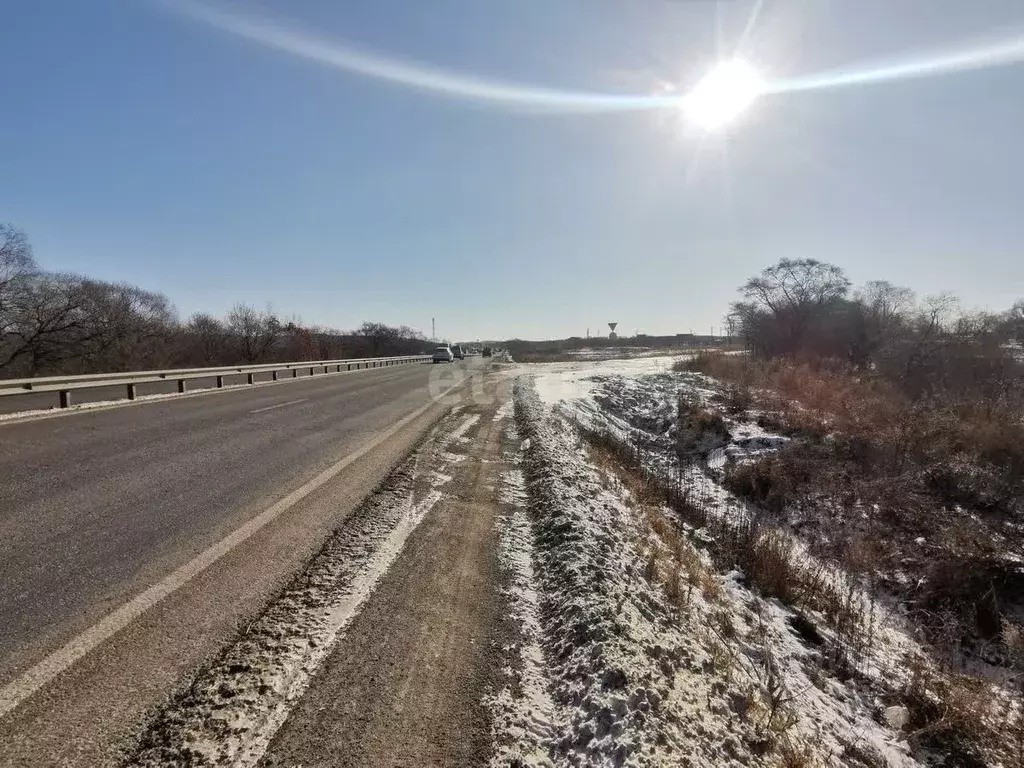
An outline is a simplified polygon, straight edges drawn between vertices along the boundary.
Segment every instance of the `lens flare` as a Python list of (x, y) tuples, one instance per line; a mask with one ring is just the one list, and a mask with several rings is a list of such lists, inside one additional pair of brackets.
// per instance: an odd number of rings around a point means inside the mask
[[(689, 94), (621, 94), (557, 89), (488, 79), (369, 53), (292, 28), (276, 20), (222, 10), (203, 0), (153, 0), (175, 12), (250, 41), (327, 66), (423, 91), (519, 110), (558, 113), (598, 113), (655, 110), (681, 110), (689, 119), (709, 130), (717, 130), (735, 120), (760, 96), (787, 94), (952, 74), (957, 72), (1015, 65), (1024, 62), (1024, 33), (994, 41), (979, 42), (925, 56), (851, 66), (846, 68), (771, 82), (763, 81), (750, 67), (739, 60), (720, 64)], [(744, 31), (743, 40), (749, 35), (757, 16), (755, 12)]]
[(1012, 66), (1024, 62), (1024, 34), (1019, 34), (1014, 37), (997, 41), (977, 42), (972, 45), (913, 58), (896, 59), (886, 62), (871, 63), (780, 81), (769, 85), (767, 91), (773, 93), (793, 93), (840, 87), (871, 84), (892, 81), (924, 78), (982, 69)]
[(570, 112), (601, 112), (661, 109), (679, 104), (679, 96), (646, 96), (606, 94), (552, 89), (490, 80), (364, 52), (293, 29), (276, 20), (227, 12), (194, 0), (163, 0), (163, 4), (173, 11), (250, 41), (318, 63), (357, 74), (428, 92), (526, 110)]

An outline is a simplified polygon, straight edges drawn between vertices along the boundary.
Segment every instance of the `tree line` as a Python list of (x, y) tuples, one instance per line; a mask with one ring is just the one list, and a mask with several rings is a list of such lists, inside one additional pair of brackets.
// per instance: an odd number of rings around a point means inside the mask
[(854, 291), (842, 268), (813, 259), (782, 259), (739, 287), (743, 299), (732, 304), (726, 320), (732, 334), (738, 334), (754, 356), (809, 361), (834, 360), (860, 371), (870, 371), (896, 383), (912, 399), (940, 396), (994, 401), (1021, 394), (1024, 378), (1024, 299), (1003, 312), (962, 312), (955, 297), (947, 294), (919, 299), (913, 291), (881, 280), (871, 281)]
[(263, 310), (237, 303), (223, 318), (200, 312), (182, 321), (167, 296), (128, 284), (103, 281), (73, 274), (41, 270), (25, 232), (0, 222), (0, 378), (77, 374), (152, 369), (245, 364), (424, 353), (428, 343), (424, 335), (412, 328), (368, 321), (355, 330), (345, 331), (283, 319), (269, 309)]

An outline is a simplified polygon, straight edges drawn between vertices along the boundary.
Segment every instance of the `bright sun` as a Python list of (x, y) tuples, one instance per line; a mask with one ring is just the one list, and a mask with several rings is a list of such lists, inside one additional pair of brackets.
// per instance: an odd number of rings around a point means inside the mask
[(750, 65), (740, 59), (718, 63), (693, 89), (682, 101), (682, 109), (687, 118), (709, 131), (715, 131), (721, 129), (736, 119), (763, 93), (764, 81)]

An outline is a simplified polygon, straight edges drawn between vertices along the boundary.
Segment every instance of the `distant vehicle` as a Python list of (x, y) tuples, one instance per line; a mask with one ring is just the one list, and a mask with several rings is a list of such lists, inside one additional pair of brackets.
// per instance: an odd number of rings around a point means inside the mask
[(492, 351), (491, 347), (487, 346), (483, 348), (482, 352), (482, 356), (485, 357), (491, 357), (492, 355)]
[(451, 347), (451, 351), (455, 359), (464, 360), (464, 352), (461, 346), (456, 344)]
[(433, 363), (437, 363), (441, 362), (452, 363), (455, 358), (452, 349), (447, 346), (439, 346), (433, 351), (432, 359)]

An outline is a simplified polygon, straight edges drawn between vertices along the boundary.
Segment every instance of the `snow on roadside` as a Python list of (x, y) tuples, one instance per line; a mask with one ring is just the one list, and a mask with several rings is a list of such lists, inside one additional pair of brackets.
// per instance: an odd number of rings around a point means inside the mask
[[(503, 671), (506, 682), (498, 693), (487, 702), (492, 715), (494, 750), (490, 766), (553, 766), (550, 756), (551, 743), (556, 731), (556, 708), (548, 691), (550, 679), (542, 647), (539, 598), (533, 564), (532, 532), (527, 507), (524, 472), (516, 465), (502, 473), (499, 500), (505, 510), (500, 522), (499, 559), (506, 573), (508, 583), (503, 590), (508, 605), (509, 617), (515, 624), (518, 641), (503, 649), (507, 664)], [(506, 427), (506, 438), (513, 445), (518, 445), (518, 434), (510, 420)], [(522, 461), (519, 452), (502, 458), (513, 465)]]
[[(746, 745), (756, 740), (752, 725), (735, 718), (726, 697), (727, 688), (714, 688), (702, 673), (708, 654), (687, 642), (671, 619), (673, 613), (661, 593), (645, 580), (632, 546), (642, 533), (620, 498), (601, 487), (596, 471), (587, 464), (572, 433), (560, 422), (551, 420), (528, 380), (518, 379), (514, 391), (517, 427), (526, 438), (524, 463), (532, 523), (535, 573), (540, 601), (544, 656), (548, 659), (552, 698), (565, 716), (551, 747), (556, 766), (647, 766), (690, 765), (743, 765), (752, 757)], [(700, 731), (696, 739), (688, 728)]]
[(500, 690), (485, 701), (491, 713), (494, 750), (490, 762), (493, 768), (505, 766), (554, 766), (551, 756), (553, 738), (557, 732), (556, 721), (561, 715), (550, 695), (551, 677), (542, 646), (543, 638), (539, 598), (534, 570), (533, 537), (522, 465), (524, 447), (513, 419), (513, 402), (510, 397), (497, 411), (495, 419), (502, 424), (503, 436), (502, 463), (508, 467), (501, 475), (498, 497), (503, 513), (499, 520), (499, 560), (505, 572), (505, 581), (501, 586), (516, 639), (502, 649), (504, 682)]
[[(557, 765), (679, 765), (686, 754), (692, 765), (776, 765), (781, 757), (814, 759), (825, 765), (910, 767), (919, 765), (899, 730), (888, 727), (874, 687), (833, 678), (824, 670), (823, 651), (799, 636), (791, 610), (774, 600), (766, 600), (752, 593), (736, 574), (715, 575), (706, 553), (692, 559), (685, 609), (668, 605), (665, 592), (643, 576), (636, 542), (652, 538), (628, 503), (629, 494), (590, 465), (570, 424), (542, 402), (526, 376), (515, 383), (516, 421), (527, 439), (525, 464), (533, 524), (535, 569), (553, 698), (566, 717), (551, 753)], [(680, 544), (659, 543), (662, 555)], [(895, 641), (887, 646), (894, 653), (905, 649)], [(705, 584), (704, 590), (692, 588), (693, 579)]]
[[(131, 760), (131, 764), (141, 766), (230, 764), (236, 768), (255, 765), (322, 663), (383, 576), (400, 555), (410, 535), (443, 497), (440, 487), (449, 481), (451, 449), (480, 418), (478, 414), (464, 417), (453, 431), (450, 417), (435, 429), (432, 437), (392, 473), (379, 489), (344, 522), (309, 565), (223, 655), (195, 679), (190, 688), (155, 716)], [(427, 490), (417, 490), (421, 476), (430, 480)]]

